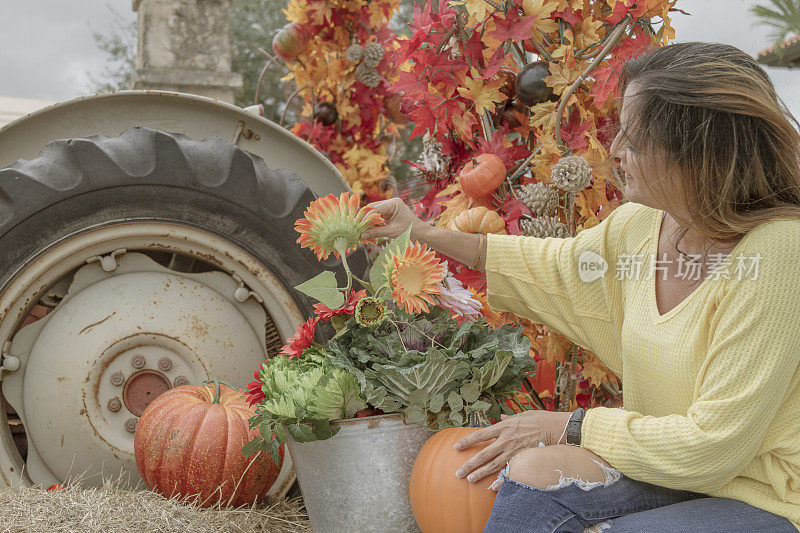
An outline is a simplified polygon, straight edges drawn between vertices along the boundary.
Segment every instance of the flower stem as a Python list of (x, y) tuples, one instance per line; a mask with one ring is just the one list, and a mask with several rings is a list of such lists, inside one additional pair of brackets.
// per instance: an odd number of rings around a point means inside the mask
[(334, 248), (339, 254), (347, 276), (347, 284), (345, 290), (345, 297), (349, 294), (352, 284), (353, 275), (352, 274), (346, 258), (347, 247), (347, 243), (346, 239), (342, 237), (339, 237), (334, 240)]

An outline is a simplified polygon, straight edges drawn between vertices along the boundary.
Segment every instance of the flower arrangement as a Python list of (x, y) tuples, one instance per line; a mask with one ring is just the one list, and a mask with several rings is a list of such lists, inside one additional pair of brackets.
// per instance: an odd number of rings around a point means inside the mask
[[(295, 226), (300, 235), (297, 242), (324, 260), (332, 254), (341, 259), (347, 278), (345, 287), (339, 287), (334, 273), (326, 270), (295, 288), (318, 301), (314, 313), (287, 342), (278, 356), (265, 360), (247, 391), (257, 414), (249, 420), (252, 428), (258, 427), (262, 437), (247, 444), (244, 454), (267, 448), (276, 460), (280, 442), (289, 438), (301, 442), (331, 438), (337, 431), (330, 421), (360, 415), (402, 412), (407, 422), (422, 423), (431, 430), (463, 425), (474, 411), (498, 420), (501, 412), (512, 413), (504, 399), (513, 397), (521, 382), (535, 371), (535, 363), (528, 355), (531, 344), (518, 326), (487, 327), (480, 302), (449, 273), (447, 265), (423, 244), (410, 241), (410, 229), (384, 247), (369, 270), (367, 282), (352, 274), (346, 255), (362, 243), (361, 234), (366, 228), (381, 225), (381, 217), (369, 207), (359, 207), (359, 196), (345, 192), (337, 198), (331, 195), (315, 200)], [(330, 321), (337, 333), (323, 345), (314, 341), (317, 324)], [(353, 283), (359, 283), (364, 289), (354, 291)]]

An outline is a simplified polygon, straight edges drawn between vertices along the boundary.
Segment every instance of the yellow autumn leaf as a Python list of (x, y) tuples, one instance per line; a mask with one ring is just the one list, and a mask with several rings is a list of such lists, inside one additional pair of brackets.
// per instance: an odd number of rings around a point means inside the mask
[(598, 387), (602, 386), (602, 382), (608, 379), (609, 371), (598, 357), (587, 351), (583, 351), (582, 356), (583, 360), (582, 367), (582, 375), (584, 379), (588, 379), (591, 385)]
[(574, 43), (576, 49), (580, 50), (599, 42), (601, 39), (600, 30), (604, 25), (603, 20), (591, 17), (585, 17), (578, 25)]
[(552, 87), (554, 92), (559, 95), (564, 93), (569, 86), (579, 77), (580, 73), (576, 70), (565, 67), (559, 62), (550, 63), (549, 69), (551, 74), (542, 80), (549, 86)]
[(471, 101), (475, 104), (475, 111), (481, 117), (486, 109), (493, 113), (495, 112), (495, 104), (504, 101), (505, 97), (499, 90), (502, 82), (499, 78), (493, 79), (486, 83), (476, 76), (476, 78), (465, 78), (458, 90), (459, 94)]
[(462, 193), (442, 202), (444, 210), (440, 215), (436, 223), (437, 226), (444, 226), (458, 214), (473, 207), (474, 199), (467, 195)]
[(437, 193), (437, 197), (447, 196), (461, 192), (461, 188), (460, 183), (456, 181), (448, 185), (444, 189)]
[(464, 5), (470, 17), (469, 24), (476, 24), (484, 22), (489, 15), (495, 11), (494, 7), (484, 0), (454, 0), (449, 3), (452, 5)]
[(550, 33), (559, 29), (559, 23), (549, 18), (554, 11), (558, 11), (560, 2), (557, 0), (523, 0), (522, 7), (526, 17), (535, 17), (536, 21), (531, 28), (531, 34), (536, 41), (540, 43), (542, 42), (541, 32)]
[(553, 130), (556, 124), (555, 112), (556, 112), (558, 106), (558, 102), (548, 101), (534, 105), (531, 109), (530, 126), (533, 128), (538, 128), (546, 131)]
[(385, 157), (370, 150), (356, 145), (343, 154), (343, 157), (351, 167), (359, 169), (360, 173), (374, 176), (382, 173), (385, 161)]

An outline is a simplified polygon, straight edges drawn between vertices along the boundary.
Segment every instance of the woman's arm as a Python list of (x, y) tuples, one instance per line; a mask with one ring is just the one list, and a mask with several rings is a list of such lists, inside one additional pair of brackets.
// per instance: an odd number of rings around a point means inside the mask
[(412, 225), (411, 240), (426, 244), (431, 248), (441, 253), (477, 270), (484, 271), (486, 260), (486, 240), (484, 236), (436, 227), (426, 223), (417, 218), (406, 204), (399, 197), (370, 204), (384, 219), (385, 225), (380, 227), (370, 229), (364, 232), (363, 238), (377, 238), (381, 237), (394, 238), (403, 233), (408, 227)]

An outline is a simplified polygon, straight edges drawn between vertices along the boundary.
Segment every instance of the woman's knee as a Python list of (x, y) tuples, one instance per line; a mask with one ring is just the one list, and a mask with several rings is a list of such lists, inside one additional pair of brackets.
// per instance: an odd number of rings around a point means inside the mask
[[(617, 472), (604, 460), (592, 452), (583, 448), (566, 445), (554, 445), (542, 447), (532, 448), (519, 452), (509, 460), (509, 469), (507, 473), (508, 478), (539, 488), (544, 489), (562, 486), (571, 482), (580, 483), (588, 483), (599, 482), (605, 484), (610, 481), (618, 479)], [(613, 479), (609, 479), (610, 472)]]

